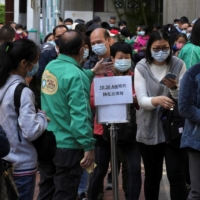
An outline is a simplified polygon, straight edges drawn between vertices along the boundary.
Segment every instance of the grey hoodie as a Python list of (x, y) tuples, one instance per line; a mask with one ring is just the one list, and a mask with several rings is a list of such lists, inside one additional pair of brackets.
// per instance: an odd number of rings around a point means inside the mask
[[(21, 82), (26, 82), (21, 76), (17, 75), (10, 75), (6, 83), (0, 90), (0, 123), (6, 134), (10, 143), (10, 148), (11, 146), (10, 152), (4, 159), (9, 161), (14, 164), (14, 175), (27, 175), (35, 172), (37, 167), (37, 154), (35, 149), (31, 142), (39, 137), (43, 133), (47, 126), (46, 116), (41, 112), (36, 113), (35, 106), (35, 97), (32, 91), (28, 88), (24, 88), (22, 92), (21, 99), (20, 116), (18, 117), (15, 110), (14, 101), (14, 92), (17, 85)], [(21, 139), (21, 143), (20, 141), (18, 135), (18, 131)]]

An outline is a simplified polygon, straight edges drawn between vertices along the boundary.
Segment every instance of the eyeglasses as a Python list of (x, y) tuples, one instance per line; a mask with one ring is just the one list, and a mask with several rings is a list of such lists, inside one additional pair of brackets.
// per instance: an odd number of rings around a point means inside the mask
[(158, 52), (162, 50), (162, 51), (166, 52), (171, 48), (169, 47), (164, 47), (160, 48), (153, 48), (151, 49), (155, 52)]

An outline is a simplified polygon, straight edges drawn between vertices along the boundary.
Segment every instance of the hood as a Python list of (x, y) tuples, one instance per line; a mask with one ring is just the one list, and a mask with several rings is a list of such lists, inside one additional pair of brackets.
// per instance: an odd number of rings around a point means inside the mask
[(10, 75), (7, 80), (5, 84), (0, 90), (0, 105), (6, 93), (9, 88), (9, 87), (13, 85), (21, 82), (25, 83), (24, 77), (23, 79), (21, 76), (17, 75)]

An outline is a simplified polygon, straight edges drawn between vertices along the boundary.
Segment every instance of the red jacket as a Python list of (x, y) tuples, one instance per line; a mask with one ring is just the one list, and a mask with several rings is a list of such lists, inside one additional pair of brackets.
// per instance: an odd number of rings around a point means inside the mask
[[(102, 135), (103, 133), (103, 128), (102, 124), (98, 124), (96, 121), (96, 116), (95, 114), (94, 123), (94, 134), (98, 135)], [(95, 109), (94, 94), (94, 83), (93, 81), (91, 85), (90, 96), (90, 103), (91, 109)], [(129, 70), (128, 75), (133, 76), (134, 76), (134, 73), (133, 72)], [(132, 88), (133, 95), (135, 95), (135, 93), (134, 84)], [(114, 74), (113, 73), (109, 73), (109, 74), (106, 75), (108, 76), (114, 76)], [(104, 77), (106, 76), (102, 75), (100, 76), (96, 76), (96, 78)], [(136, 109), (138, 109), (138, 104), (135, 105)]]
[(22, 39), (27, 39), (28, 37), (29, 36), (25, 36), (24, 33), (20, 34), (15, 33), (15, 40)]

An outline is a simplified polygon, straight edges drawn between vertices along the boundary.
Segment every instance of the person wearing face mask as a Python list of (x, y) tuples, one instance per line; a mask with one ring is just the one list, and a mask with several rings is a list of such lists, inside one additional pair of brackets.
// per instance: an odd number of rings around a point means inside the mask
[(70, 18), (68, 18), (64, 20), (64, 26), (65, 24), (68, 30), (72, 30), (73, 20)]
[(59, 53), (59, 39), (62, 34), (68, 30), (66, 26), (64, 25), (57, 25), (53, 30), (53, 36), (55, 44), (55, 46), (51, 46), (49, 50), (49, 48), (43, 49), (40, 55), (39, 62), (39, 67), (38, 71), (36, 75), (39, 80), (41, 80), (41, 77), (44, 70), (48, 63), (53, 60), (56, 59)]
[(178, 56), (178, 55), (180, 51), (187, 42), (188, 40), (186, 34), (180, 33), (179, 35), (178, 33), (174, 46), (172, 47), (173, 51), (173, 55)]
[(185, 62), (187, 69), (188, 69), (194, 65), (200, 62), (200, 41), (199, 37), (200, 33), (200, 18), (198, 18), (194, 24), (189, 41), (184, 46), (181, 50), (178, 56), (181, 59)]
[(124, 27), (127, 27), (127, 22), (125, 20), (121, 20), (118, 22), (118, 26), (121, 31)]
[(182, 23), (181, 29), (181, 33), (186, 34), (187, 34), (187, 30), (190, 26), (190, 24), (188, 23), (184, 23), (183, 25)]
[(19, 200), (29, 199), (33, 200), (37, 167), (37, 153), (35, 148), (31, 142), (35, 140), (43, 133), (47, 126), (47, 118), (45, 112), (40, 110), (36, 111), (35, 106), (35, 98), (33, 93), (27, 86), (23, 89), (20, 100), (21, 104), (20, 111), (20, 115), (17, 114), (13, 99), (15, 90), (19, 83), (25, 83), (26, 76), (32, 76), (37, 72), (38, 52), (38, 47), (33, 41), (29, 40), (20, 39), (12, 43), (8, 42), (3, 43), (0, 47), (0, 74), (1, 78), (0, 83), (0, 123), (7, 136), (11, 149), (9, 154), (3, 159), (13, 163), (14, 168), (13, 173), (14, 181), (19, 193)]
[[(135, 93), (134, 84), (132, 88), (134, 103), (130, 105), (130, 111), (131, 119), (128, 124), (115, 124), (118, 128), (118, 148), (124, 157), (127, 168), (128, 178), (126, 184), (122, 187), (127, 189), (123, 192), (125, 192), (125, 196), (127, 200), (134, 200), (139, 199), (140, 192), (141, 188), (141, 170), (140, 163), (141, 159), (138, 146), (136, 142), (136, 132), (137, 128), (136, 121), (136, 116), (137, 100)], [(101, 188), (99, 187), (102, 183), (107, 173), (108, 168), (111, 155), (111, 150), (109, 136), (109, 126), (100, 124), (97, 124), (96, 119), (94, 119), (94, 137), (97, 139), (95, 149), (95, 162), (97, 165), (95, 169), (89, 185), (88, 196), (88, 200), (97, 200), (97, 198)], [(124, 42), (115, 42), (111, 47), (111, 58), (114, 66), (112, 72), (106, 74), (106, 77), (119, 76), (134, 76), (134, 74), (131, 70), (130, 72), (131, 64), (132, 49), (130, 45)], [(90, 98), (91, 98), (90, 102), (91, 108), (95, 109), (94, 102), (94, 82), (91, 86)], [(100, 78), (101, 76), (97, 76)]]
[(111, 62), (103, 64), (103, 59), (95, 65), (95, 67), (91, 70), (84, 70), (79, 64), (83, 57), (84, 53), (84, 41), (82, 40), (81, 33), (72, 30), (62, 34), (60, 38), (60, 53), (56, 60), (49, 63), (44, 72), (42, 78), (41, 90), (42, 106), (51, 120), (48, 126), (48, 129), (53, 131), (56, 136), (57, 148), (56, 154), (53, 160), (47, 163), (40, 163), (39, 167), (41, 178), (40, 187), (39, 200), (53, 199), (54, 200), (69, 199), (76, 200), (77, 191), (81, 176), (84, 169), (91, 166), (93, 162), (94, 156), (93, 152), (95, 140), (93, 137), (93, 133), (90, 122), (91, 118), (91, 112), (89, 104), (89, 99), (90, 85), (95, 74), (103, 74), (110, 70), (112, 66)]
[[(186, 66), (182, 60), (172, 55), (171, 45), (169, 35), (163, 31), (154, 31), (150, 37), (147, 46), (145, 58), (140, 61), (136, 66), (135, 71), (135, 81), (134, 79), (136, 93), (140, 110), (137, 116), (137, 134), (136, 138), (139, 143), (140, 152), (144, 161), (145, 174), (144, 191), (146, 200), (159, 199), (159, 194), (160, 182), (162, 178), (163, 164), (164, 157), (166, 164), (167, 175), (170, 185), (170, 194), (171, 200), (175, 200), (179, 199), (186, 200), (186, 195), (187, 195), (184, 175), (185, 165), (187, 155), (186, 150), (173, 146), (170, 142), (166, 142), (164, 131), (161, 120), (162, 108), (171, 109), (174, 107), (174, 99), (178, 101), (179, 84), (186, 70)], [(176, 79), (168, 79), (164, 78), (168, 72), (170, 72), (176, 75)], [(159, 83), (163, 80), (163, 84)]]
[(148, 31), (148, 27), (144, 26), (141, 26), (140, 30), (138, 31), (138, 35), (134, 42), (133, 46), (134, 54), (135, 52), (133, 60), (136, 65), (143, 57), (144, 59), (145, 54), (146, 46), (149, 39)]
[(23, 32), (23, 26), (21, 24), (17, 24), (15, 28), (16, 31), (15, 36), (15, 40), (22, 39), (27, 39), (28, 37), (28, 36), (24, 30)]

